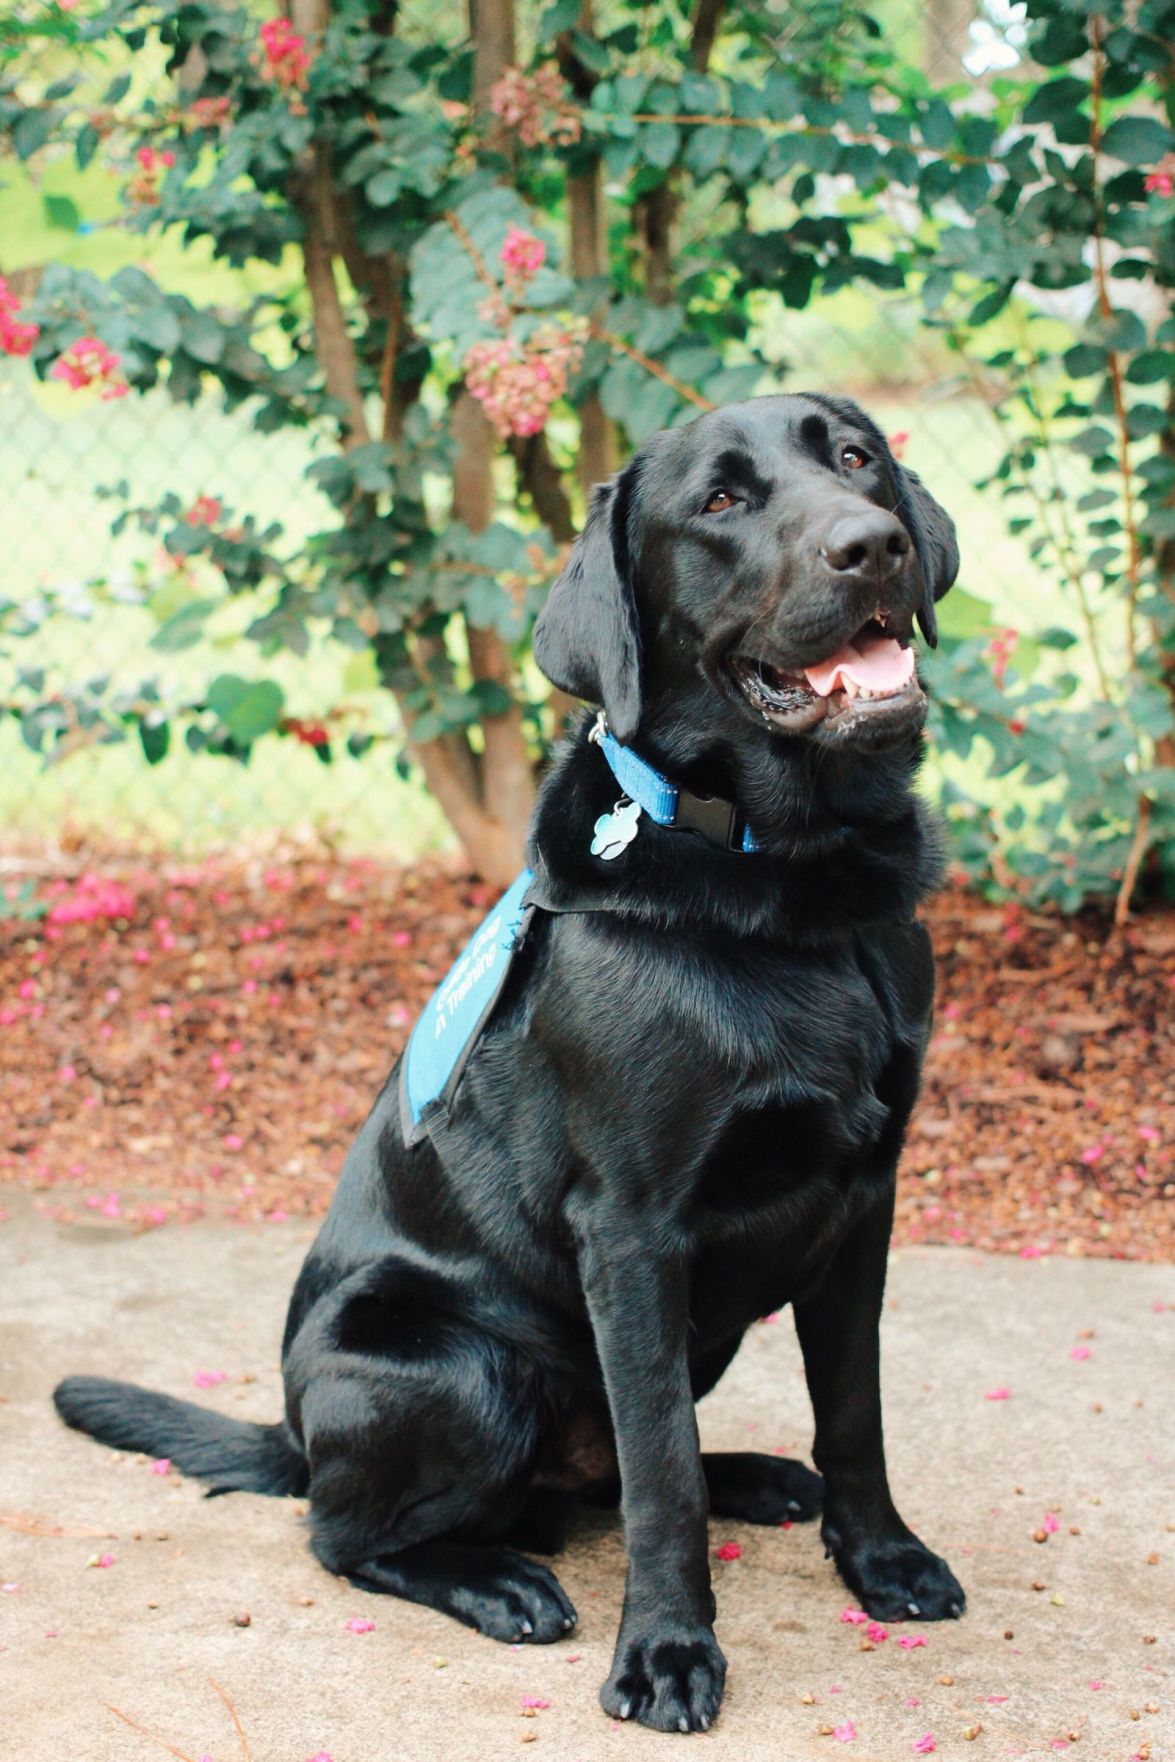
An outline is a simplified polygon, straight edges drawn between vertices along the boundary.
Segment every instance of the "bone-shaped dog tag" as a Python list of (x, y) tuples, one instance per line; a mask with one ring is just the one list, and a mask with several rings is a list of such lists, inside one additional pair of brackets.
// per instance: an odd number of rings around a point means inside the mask
[(621, 854), (636, 836), (641, 808), (639, 804), (622, 798), (610, 812), (600, 816), (595, 823), (591, 854), (597, 855), (606, 860), (612, 860)]

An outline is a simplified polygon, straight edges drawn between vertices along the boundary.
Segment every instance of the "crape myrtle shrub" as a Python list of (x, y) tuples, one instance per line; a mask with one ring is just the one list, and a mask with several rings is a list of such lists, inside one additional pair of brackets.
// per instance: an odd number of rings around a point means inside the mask
[[(132, 267), (108, 278), (48, 264), (21, 298), (0, 281), (0, 349), (83, 396), (134, 396), (161, 385), (172, 399), (245, 405), (259, 434), (294, 425), (319, 443), (309, 474), (334, 512), (306, 544), (256, 522), (225, 488), (116, 513), (194, 566), (207, 590), (153, 598), (161, 650), (194, 644), (227, 595), (248, 595), (255, 614), (229, 670), (178, 702), (148, 679), (130, 695), (99, 680), (47, 678), (27, 639), (59, 612), (50, 593), (0, 608), (8, 652), (24, 656), (6, 711), (46, 759), (90, 742), (136, 739), (147, 763), (165, 763), (171, 741), (244, 763), (258, 739), (300, 739), (323, 760), (376, 747), (418, 765), (477, 867), (500, 882), (515, 871), (541, 753), (569, 706), (546, 689), (527, 657), (528, 632), (582, 513), (583, 493), (655, 429), (803, 375), (771, 356), (771, 317), (851, 286), (910, 301), (1004, 428), (1005, 452), (986, 488), (1064, 594), (1065, 622), (1016, 634), (960, 620), (933, 660), (932, 738), (941, 753), (957, 862), (971, 875), (1073, 908), (1092, 895), (1116, 896), (1119, 916), (1146, 890), (1175, 891), (1175, 514), (1172, 58), (1175, 3), (1151, 0), (1090, 10), (1067, 0), (1029, 0), (1017, 66), (939, 89), (899, 57), (868, 7), (565, 0), (541, 7), (489, 0), (400, 17), (394, 0), (293, 0), (284, 15), (228, 4), (24, 0), (1, 26), (0, 142), (23, 162), (68, 153), (124, 168), (124, 226), (205, 241), (228, 265), (284, 265), (281, 289), (238, 309), (201, 307)], [(311, 724), (291, 714), (262, 660), (329, 635), (368, 656), (396, 706), (378, 727), (346, 706)], [(986, 774), (1011, 781), (980, 811), (963, 782)]]

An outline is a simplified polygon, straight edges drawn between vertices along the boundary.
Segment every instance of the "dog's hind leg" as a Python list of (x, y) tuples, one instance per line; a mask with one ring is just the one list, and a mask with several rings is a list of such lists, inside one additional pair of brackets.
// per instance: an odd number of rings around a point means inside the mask
[(377, 1557), (359, 1564), (348, 1575), (360, 1587), (390, 1594), (442, 1611), (487, 1636), (507, 1642), (549, 1643), (564, 1638), (576, 1623), (576, 1612), (551, 1570), (507, 1548), (439, 1540), (417, 1544), (392, 1555)]
[(733, 1518), (755, 1524), (776, 1525), (788, 1521), (808, 1521), (819, 1515), (823, 1501), (823, 1478), (798, 1461), (756, 1452), (703, 1453), (702, 1462), (712, 1515)]
[(411, 1336), (383, 1337), (380, 1351), (321, 1350), (309, 1368), (300, 1407), (309, 1472), (310, 1530), (312, 1549), (324, 1566), (363, 1587), (428, 1605), (503, 1641), (549, 1642), (565, 1636), (577, 1620), (575, 1611), (551, 1571), (502, 1545), (523, 1512), (531, 1489), (543, 1405), (536, 1370), (510, 1347), (452, 1323), (429, 1330), (421, 1313)]

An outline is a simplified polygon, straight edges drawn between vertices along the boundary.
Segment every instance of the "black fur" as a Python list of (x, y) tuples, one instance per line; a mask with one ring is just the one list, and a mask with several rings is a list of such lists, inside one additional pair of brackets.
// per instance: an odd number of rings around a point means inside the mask
[[(731, 677), (731, 658), (749, 652), (786, 671), (827, 658), (883, 603), (892, 630), (908, 637), (916, 613), (932, 641), (934, 605), (958, 563), (949, 522), (860, 411), (842, 399), (757, 399), (658, 437), (595, 503), (584, 535), (538, 626), (536, 652), (553, 679), (606, 705), (616, 731), (680, 784), (739, 803), (764, 848), (747, 857), (642, 819), (636, 839), (615, 862), (589, 855), (593, 822), (618, 792), (583, 720), (559, 753), (541, 791), (528, 853), (546, 900), (459, 1087), (445, 1135), (405, 1147), (393, 1073), (349, 1154), (330, 1213), (297, 1281), (286, 1326), (284, 1427), (249, 1427), (117, 1384), (70, 1378), (56, 1397), (66, 1421), (108, 1442), (165, 1455), (218, 1487), (310, 1491), (312, 1547), (326, 1566), (374, 1589), (426, 1603), (501, 1639), (555, 1640), (576, 1618), (554, 1575), (513, 1548), (556, 1549), (574, 1501), (622, 1502), (629, 1553), (628, 1592), (604, 1708), (664, 1730), (705, 1728), (720, 1706), (725, 1665), (713, 1633), (706, 1511), (766, 1524), (823, 1513), (823, 1537), (852, 1591), (876, 1617), (958, 1615), (964, 1596), (949, 1569), (902, 1523), (888, 1491), (881, 1433), (877, 1338), (898, 1155), (917, 1088), (934, 987), (930, 946), (913, 913), (938, 873), (936, 844), (911, 786), (920, 751), (920, 693), (900, 712), (869, 704), (796, 733), (765, 720)], [(748, 1454), (700, 1455), (693, 1402), (717, 1382), (753, 1320), (793, 1303), (816, 1417), (816, 1468)], [(878, 544), (856, 563), (855, 524)]]

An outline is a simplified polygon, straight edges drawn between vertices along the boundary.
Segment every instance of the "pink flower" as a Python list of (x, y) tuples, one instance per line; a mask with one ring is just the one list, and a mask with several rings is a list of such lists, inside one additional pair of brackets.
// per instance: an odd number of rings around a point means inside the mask
[(1086, 1345), (1078, 1344), (1072, 1347), (1069, 1355), (1072, 1361), (1083, 1361), (1089, 1359), (1092, 1355), (1092, 1349)]
[(741, 1545), (732, 1541), (728, 1541), (719, 1545), (715, 1551), (715, 1557), (726, 1562), (739, 1559), (742, 1555)]
[(834, 1727), (832, 1736), (841, 1743), (854, 1741), (858, 1735), (856, 1727), (851, 1720), (846, 1720)]
[(121, 357), (94, 336), (83, 336), (70, 345), (60, 356), (49, 371), (49, 378), (64, 380), (72, 389), (84, 389), (93, 386), (101, 387), (101, 399), (105, 401), (125, 395), (130, 389), (124, 377), (117, 372)]
[(888, 444), (893, 457), (900, 462), (904, 457), (906, 448), (911, 437), (907, 431), (899, 431), (888, 437)]
[(842, 1623), (854, 1625), (862, 1625), (867, 1623), (869, 1618), (865, 1612), (858, 1609), (846, 1608), (841, 1612), (840, 1619)]
[(490, 91), (490, 109), (517, 132), (524, 145), (534, 146), (541, 144), (570, 145), (579, 139), (582, 124), (556, 62), (550, 60), (528, 75), (517, 67), (508, 67)]
[(927, 1754), (936, 1752), (936, 1743), (932, 1734), (927, 1733), (913, 1743), (912, 1748), (913, 1752), (919, 1754)]
[[(543, 240), (519, 227), (511, 226), (498, 257), (503, 266), (505, 288), (510, 299), (516, 303), (525, 299), (527, 287), (546, 259), (546, 246)], [(535, 368), (541, 377), (542, 368)]]
[(204, 525), (211, 526), (220, 518), (222, 511), (222, 504), (217, 498), (205, 495), (198, 497), (184, 517), (186, 523), (192, 526)]
[(900, 1649), (909, 1650), (926, 1647), (928, 1643), (924, 1635), (900, 1634), (897, 1642)]
[(300, 91), (305, 89), (311, 57), (306, 48), (306, 38), (294, 31), (288, 19), (280, 16), (263, 21), (259, 31), (262, 49), (258, 62), (263, 76), (283, 90)]
[(984, 1399), (995, 1402), (1007, 1400), (1011, 1398), (1011, 1392), (1009, 1388), (1001, 1385), (985, 1392)]
[(585, 322), (574, 318), (561, 325), (551, 322), (541, 324), (522, 343), (512, 336), (474, 343), (465, 356), (464, 369), (466, 384), (472, 395), (481, 403), (496, 431), (503, 439), (512, 434), (527, 436), (537, 434), (545, 427), (552, 405), (564, 394), (570, 374), (579, 366), (586, 329)]
[(351, 1617), (345, 1625), (347, 1630), (355, 1634), (364, 1634), (375, 1630), (375, 1621), (367, 1618)]
[(1148, 193), (1155, 193), (1165, 197), (1170, 197), (1175, 191), (1175, 180), (1171, 172), (1161, 169), (1157, 169), (1147, 174), (1144, 180), (1144, 190)]
[(39, 328), (36, 324), (17, 321), (16, 315), (20, 309), (20, 301), (9, 291), (5, 279), (0, 275), (0, 353), (15, 357), (28, 355), (39, 333)]
[(227, 1380), (227, 1372), (220, 1370), (198, 1370), (193, 1377), (193, 1385), (198, 1388), (210, 1388), (218, 1385)]

